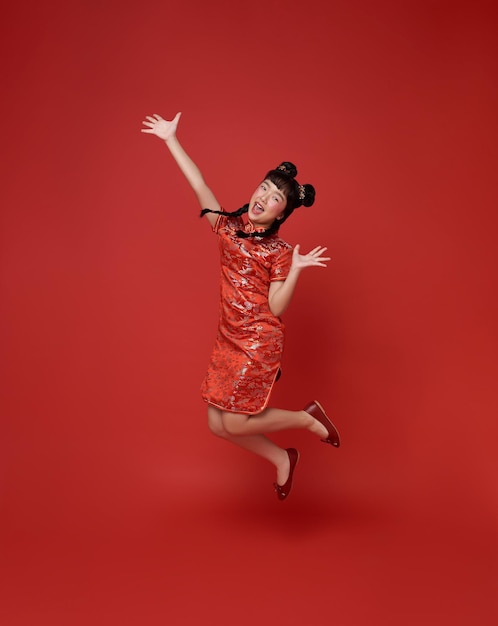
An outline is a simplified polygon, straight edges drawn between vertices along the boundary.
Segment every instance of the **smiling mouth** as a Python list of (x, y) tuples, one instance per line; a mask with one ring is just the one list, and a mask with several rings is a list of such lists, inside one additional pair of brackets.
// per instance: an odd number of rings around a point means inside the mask
[(262, 214), (264, 211), (263, 207), (257, 203), (255, 203), (252, 209), (253, 213), (257, 214), (258, 215)]

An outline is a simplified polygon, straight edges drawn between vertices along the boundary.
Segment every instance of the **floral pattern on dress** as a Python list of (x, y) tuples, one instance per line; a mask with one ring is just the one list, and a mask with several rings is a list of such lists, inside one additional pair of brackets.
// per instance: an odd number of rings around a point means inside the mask
[(275, 234), (265, 239), (237, 237), (237, 231), (244, 229), (244, 221), (239, 217), (220, 216), (213, 230), (218, 234), (221, 265), (220, 314), (217, 336), (206, 376), (201, 387), (201, 394), (205, 401), (226, 411), (247, 414), (258, 414), (266, 408), (280, 365), (284, 344), (284, 326), (280, 318), (271, 313), (268, 302), (269, 282), (286, 280), (292, 261), (292, 247)]

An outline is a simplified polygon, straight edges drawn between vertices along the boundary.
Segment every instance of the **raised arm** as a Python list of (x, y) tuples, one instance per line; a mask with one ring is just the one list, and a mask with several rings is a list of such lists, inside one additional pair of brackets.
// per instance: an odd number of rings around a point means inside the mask
[(278, 317), (283, 314), (288, 307), (291, 301), (301, 270), (307, 267), (326, 267), (326, 262), (330, 261), (330, 257), (322, 257), (327, 248), (323, 247), (316, 247), (305, 255), (300, 255), (300, 246), (296, 245), (293, 252), (293, 256), (290, 270), (287, 278), (283, 281), (275, 281), (270, 284), (268, 299), (270, 309), (273, 314)]
[[(155, 135), (164, 141), (177, 164), (195, 193), (201, 208), (207, 208), (218, 211), (222, 209), (210, 188), (206, 184), (200, 170), (184, 150), (177, 138), (176, 132), (181, 113), (177, 113), (173, 120), (169, 121), (156, 114), (152, 116), (147, 116), (143, 123), (146, 128), (141, 129), (141, 132)], [(216, 222), (217, 218), (216, 214), (207, 213), (206, 216), (212, 227)]]

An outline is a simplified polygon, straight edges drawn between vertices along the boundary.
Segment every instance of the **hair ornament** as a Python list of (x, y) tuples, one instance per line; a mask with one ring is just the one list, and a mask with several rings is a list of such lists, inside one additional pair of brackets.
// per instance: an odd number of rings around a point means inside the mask
[(303, 185), (299, 185), (299, 200), (304, 200), (306, 193), (305, 187)]
[(293, 179), (297, 176), (297, 169), (294, 164), (290, 162), (284, 161), (277, 166), (273, 171), (281, 172), (290, 178)]

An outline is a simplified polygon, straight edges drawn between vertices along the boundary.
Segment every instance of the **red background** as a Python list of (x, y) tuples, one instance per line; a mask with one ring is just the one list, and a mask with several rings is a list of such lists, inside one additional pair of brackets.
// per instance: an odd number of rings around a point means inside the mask
[[(1, 619), (4, 626), (55, 624), (216, 624), (459, 625), (496, 623), (497, 541), (496, 527), (497, 233), (497, 51), (494, 2), (362, 1), (147, 2), (30, 0), (4, 8), (0, 43), (3, 62), (1, 224), (2, 408), (1, 435), (2, 551)], [(316, 185), (316, 206), (298, 211), (282, 230), (291, 244), (330, 246), (332, 266), (303, 274), (292, 308), (285, 316), (289, 341), (274, 403), (296, 409), (315, 396), (327, 406), (341, 430), (344, 445), (336, 452), (303, 433), (279, 433), (274, 440), (301, 448), (302, 458), (291, 499), (281, 504), (274, 498), (271, 466), (210, 436), (198, 391), (214, 339), (218, 301), (216, 241), (198, 215), (196, 200), (160, 141), (139, 132), (144, 115), (157, 112), (169, 117), (183, 110), (179, 135), (224, 206), (238, 208), (267, 169), (285, 159), (298, 163), (300, 181)]]

